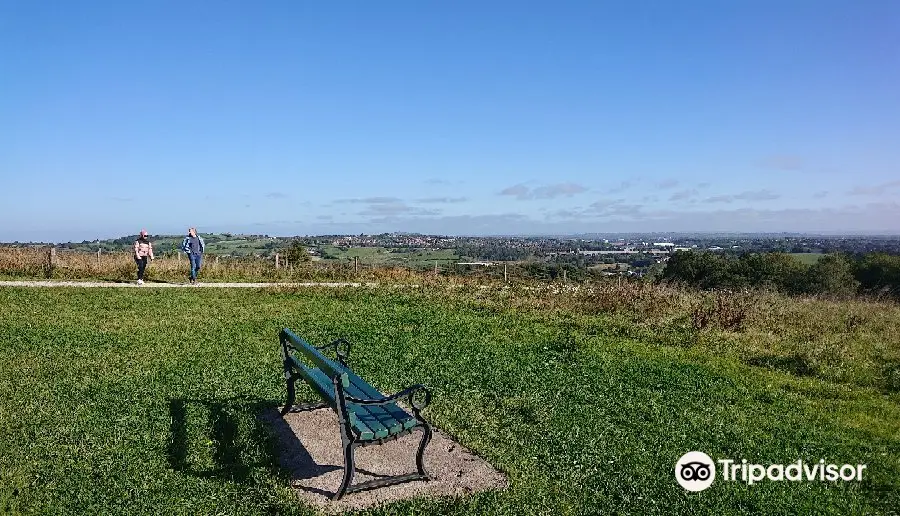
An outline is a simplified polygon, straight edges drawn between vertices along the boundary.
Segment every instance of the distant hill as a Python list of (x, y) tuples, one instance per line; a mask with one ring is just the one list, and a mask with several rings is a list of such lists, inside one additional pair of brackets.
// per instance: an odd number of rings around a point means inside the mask
[[(274, 250), (286, 246), (292, 239), (288, 237), (271, 237), (267, 235), (252, 235), (225, 233), (200, 233), (206, 244), (206, 253), (213, 254), (238, 256), (257, 255), (266, 256), (272, 254)], [(57, 248), (96, 252), (99, 248), (106, 252), (127, 251), (139, 236), (135, 234), (112, 239), (64, 243), (57, 246)], [(156, 253), (178, 252), (184, 235), (150, 235)]]

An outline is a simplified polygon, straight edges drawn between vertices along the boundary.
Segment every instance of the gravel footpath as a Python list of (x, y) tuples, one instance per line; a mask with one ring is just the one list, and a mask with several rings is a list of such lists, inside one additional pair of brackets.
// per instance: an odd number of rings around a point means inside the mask
[(277, 287), (359, 287), (363, 286), (372, 287), (377, 286), (377, 283), (342, 282), (302, 282), (296, 283), (280, 282), (222, 282), (200, 283), (193, 285), (186, 283), (149, 282), (139, 285), (134, 282), (116, 281), (99, 282), (95, 281), (29, 280), (21, 281), (0, 281), (0, 287), (73, 287), (96, 288), (254, 288)]

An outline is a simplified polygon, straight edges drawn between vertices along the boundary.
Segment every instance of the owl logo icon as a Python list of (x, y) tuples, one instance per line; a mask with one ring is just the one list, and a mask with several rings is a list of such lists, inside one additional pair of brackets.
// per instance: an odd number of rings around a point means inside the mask
[(696, 451), (692, 451), (685, 454), (676, 462), (675, 469), (675, 474), (676, 480), (685, 490), (697, 492), (705, 490), (712, 484), (715, 477), (715, 464), (711, 458), (705, 453)]

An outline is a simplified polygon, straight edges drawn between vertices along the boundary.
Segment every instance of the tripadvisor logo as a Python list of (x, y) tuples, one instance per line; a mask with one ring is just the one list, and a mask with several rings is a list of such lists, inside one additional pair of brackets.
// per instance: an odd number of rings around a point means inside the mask
[(693, 451), (685, 454), (675, 464), (675, 475), (677, 482), (685, 489), (691, 491), (701, 491), (709, 488), (715, 479), (718, 463), (722, 481), (741, 482), (751, 485), (764, 480), (775, 481), (861, 481), (863, 472), (868, 467), (863, 464), (826, 464), (824, 459), (811, 463), (806, 462), (801, 459), (787, 465), (781, 464), (766, 465), (749, 463), (745, 458), (740, 461), (729, 459), (720, 459), (714, 462), (708, 455), (702, 452)]
[(675, 474), (677, 482), (685, 489), (691, 491), (701, 491), (707, 489), (712, 484), (715, 477), (716, 468), (712, 459), (706, 453), (695, 451), (691, 451), (682, 456), (677, 462), (675, 466)]

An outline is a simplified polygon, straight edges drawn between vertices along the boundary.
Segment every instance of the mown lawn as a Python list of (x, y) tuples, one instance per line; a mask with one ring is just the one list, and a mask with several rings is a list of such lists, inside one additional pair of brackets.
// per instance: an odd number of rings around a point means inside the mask
[(411, 250), (401, 249), (394, 250), (382, 247), (356, 247), (345, 249), (329, 246), (323, 246), (322, 250), (325, 255), (332, 257), (324, 261), (329, 262), (351, 262), (356, 258), (361, 265), (370, 265), (386, 266), (391, 265), (418, 268), (433, 266), (436, 261), (442, 266), (460, 259), (455, 250), (449, 249), (415, 249)]
[[(355, 343), (351, 366), (385, 392), (422, 382), (432, 387), (436, 397), (426, 413), (433, 422), (510, 476), (510, 489), (461, 499), (414, 500), (373, 510), (372, 514), (555, 514), (890, 513), (900, 507), (900, 397), (894, 392), (754, 367), (709, 347), (671, 346), (629, 339), (594, 316), (508, 309), (501, 304), (458, 303), (447, 297), (393, 289), (276, 290), (174, 289), (0, 289), (0, 512), (69, 514), (309, 514), (289, 490), (287, 474), (277, 468), (271, 435), (255, 414), (284, 400), (276, 332), (285, 325), (316, 344), (342, 335)], [(702, 450), (712, 457), (788, 464), (797, 460), (868, 464), (863, 483), (765, 482), (752, 486), (718, 482), (702, 493), (685, 492), (674, 480), (674, 462), (689, 450)]]
[(790, 253), (790, 257), (791, 256), (803, 263), (807, 265), (812, 265), (818, 262), (822, 257), (827, 256), (823, 253)]

